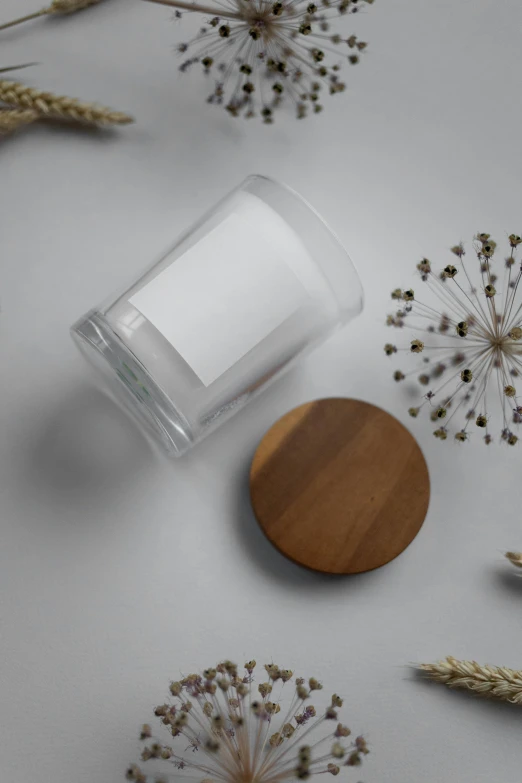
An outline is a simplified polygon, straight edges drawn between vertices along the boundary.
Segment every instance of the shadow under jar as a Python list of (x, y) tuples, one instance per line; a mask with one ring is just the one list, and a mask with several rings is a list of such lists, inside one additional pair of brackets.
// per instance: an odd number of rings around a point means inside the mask
[(115, 300), (91, 311), (72, 326), (72, 336), (86, 358), (104, 376), (106, 386), (169, 456), (180, 456), (235, 413), (289, 367), (293, 361), (362, 311), (363, 291), (355, 268), (340, 242), (314, 209), (293, 190), (266, 177), (252, 176), (223, 199), (179, 239), (169, 251)]

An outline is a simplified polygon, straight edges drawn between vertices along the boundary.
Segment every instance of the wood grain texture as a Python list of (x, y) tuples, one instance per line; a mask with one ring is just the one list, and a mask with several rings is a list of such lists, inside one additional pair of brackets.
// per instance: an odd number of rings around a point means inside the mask
[(351, 399), (331, 398), (305, 404), (284, 415), (267, 433), (257, 449), (250, 471), (250, 490), (253, 509), (261, 527), (272, 544), (285, 556), (309, 569), (334, 574), (360, 573), (380, 567), (398, 556), (411, 542), (420, 530), (428, 509), (430, 490), (428, 470), (421, 449), (406, 428), (387, 412), (367, 403)]

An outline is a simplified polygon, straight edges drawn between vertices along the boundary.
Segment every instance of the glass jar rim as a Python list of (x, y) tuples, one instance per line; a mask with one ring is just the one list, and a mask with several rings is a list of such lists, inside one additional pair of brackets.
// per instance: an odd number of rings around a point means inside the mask
[[(274, 189), (279, 190), (289, 195), (308, 210), (323, 229), (337, 249), (340, 255), (344, 256), (350, 266), (356, 281), (358, 290), (358, 301), (357, 306), (346, 311), (342, 310), (342, 321), (347, 322), (361, 313), (365, 304), (365, 296), (360, 273), (357, 266), (336, 232), (318, 210), (297, 190), (285, 182), (265, 174), (253, 173), (246, 177), (235, 190), (239, 191), (247, 188), (249, 183), (263, 181), (271, 185)], [(321, 270), (337, 299), (338, 293), (335, 286), (325, 270)]]

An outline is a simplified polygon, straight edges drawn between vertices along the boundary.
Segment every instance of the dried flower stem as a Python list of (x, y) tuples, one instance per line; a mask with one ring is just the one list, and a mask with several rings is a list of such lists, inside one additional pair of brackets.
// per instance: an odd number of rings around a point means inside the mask
[(466, 689), (486, 697), (522, 705), (522, 671), (516, 671), (505, 667), (487, 666), (482, 666), (473, 661), (460, 661), (448, 655), (445, 661), (440, 661), (434, 664), (420, 664), (419, 669), (427, 674), (434, 681), (444, 684), (450, 688)]
[(47, 14), (47, 9), (41, 9), (41, 10), (16, 19), (6, 23), (0, 25), (0, 31), (4, 30), (9, 28), (23, 23), (29, 21), (33, 20), (39, 17)]
[(42, 16), (49, 15), (63, 15), (73, 13), (100, 2), (102, 0), (53, 0), (50, 6), (43, 8), (36, 12), (24, 16), (0, 25), (0, 31), (4, 30), (9, 28), (35, 19)]
[(36, 65), (37, 63), (31, 62), (33, 63), (28, 63), (0, 68), (0, 74), (13, 71), (15, 70), (19, 70)]
[(505, 557), (515, 566), (522, 569), (522, 552), (506, 552)]
[(72, 120), (81, 123), (105, 126), (127, 124), (133, 122), (133, 118), (126, 114), (109, 109), (95, 104), (64, 96), (59, 96), (30, 87), (20, 83), (0, 79), (0, 101), (8, 105), (35, 110), (40, 116)]
[(39, 116), (35, 110), (29, 109), (0, 109), (0, 133), (1, 135), (9, 133), (24, 125), (34, 122)]

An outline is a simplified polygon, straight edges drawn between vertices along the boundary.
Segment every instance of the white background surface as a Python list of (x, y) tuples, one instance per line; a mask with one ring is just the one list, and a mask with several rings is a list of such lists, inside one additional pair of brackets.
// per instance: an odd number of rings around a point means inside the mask
[[(245, 476), (256, 443), (274, 419), (296, 404), (324, 394), (354, 395), (382, 405), (404, 421), (407, 402), (393, 381), (381, 344), (390, 336), (382, 324), (391, 287), (409, 284), (419, 256), (447, 263), (446, 247), (479, 231), (521, 232), (520, 90), (522, 9), (517, 0), (378, 1), (352, 28), (371, 44), (362, 64), (349, 72), (349, 93), (333, 98), (320, 117), (299, 123), (288, 117), (271, 128), (235, 121), (204, 103), (206, 88), (200, 75), (181, 77), (171, 47), (184, 36), (165, 9), (131, 0), (111, 0), (66, 22), (41, 21), (0, 35), (1, 65), (36, 59), (41, 65), (22, 75), (34, 84), (131, 111), (138, 123), (111, 135), (36, 127), (0, 143), (1, 428), (0, 433), (0, 776), (6, 783), (116, 783), (138, 752), (137, 729), (166, 691), (169, 678), (223, 658), (270, 660), (322, 678), (326, 685), (347, 695), (347, 721), (371, 741), (373, 752), (361, 776), (369, 783), (512, 782), (520, 778), (522, 710), (478, 701), (415, 681), (405, 665), (451, 655), (522, 667), (522, 582), (512, 578), (500, 552), (522, 547), (520, 450), (435, 442), (428, 422), (409, 420), (426, 454), (432, 481), (432, 502), (422, 534), (398, 560), (377, 572), (350, 579), (321, 579), (287, 563), (261, 538), (249, 507)], [(368, 298), (365, 314), (184, 460), (170, 463), (157, 459), (130, 423), (91, 384), (68, 336), (68, 324), (152, 260), (209, 205), (253, 170), (278, 176), (302, 192), (331, 221), (359, 266)], [(31, 0), (1, 0), (2, 20), (40, 6)]]

